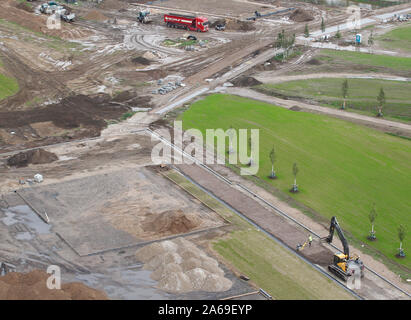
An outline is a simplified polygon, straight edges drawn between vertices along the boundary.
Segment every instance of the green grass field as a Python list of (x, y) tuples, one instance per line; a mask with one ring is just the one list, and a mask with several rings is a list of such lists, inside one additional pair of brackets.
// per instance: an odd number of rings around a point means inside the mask
[[(377, 98), (380, 88), (384, 88), (387, 102), (383, 111), (385, 116), (407, 121), (411, 121), (411, 109), (410, 105), (411, 97), (411, 82), (365, 79), (348, 79), (349, 91), (349, 96), (347, 100), (347, 108), (356, 111), (370, 115), (377, 115)], [(264, 84), (257, 87), (257, 90), (273, 95), (282, 95), (309, 99), (317, 101), (328, 106), (340, 108), (342, 104), (341, 90), (342, 84), (345, 79), (339, 78), (323, 78), (319, 79), (313, 79), (292, 81), (275, 84)]]
[[(406, 225), (407, 232), (403, 247), (411, 253), (410, 229), (411, 187), (411, 141), (348, 122), (326, 116), (292, 111), (261, 102), (229, 95), (215, 94), (195, 103), (180, 116), (184, 129), (197, 128), (204, 131), (209, 128), (221, 128), (227, 130), (231, 125), (235, 128), (260, 128), (260, 155), (258, 176), (288, 195), (293, 181), (292, 166), (295, 161), (300, 169), (297, 182), (301, 192), (293, 196), (296, 200), (308, 206), (325, 217), (337, 216), (343, 228), (361, 241), (365, 241), (370, 229), (368, 215), (374, 201), (378, 214), (375, 226), (378, 240), (369, 244), (389, 258), (410, 269), (411, 265), (410, 253), (404, 260), (395, 258), (399, 244), (397, 236), (397, 229), (400, 224)], [(273, 181), (267, 178), (271, 169), (269, 154), (273, 144), (277, 151), (276, 169), (279, 178)]]
[(1, 100), (18, 92), (19, 88), (17, 81), (13, 78), (8, 77), (0, 73), (0, 100)]
[(411, 52), (411, 23), (406, 26), (400, 27), (392, 30), (380, 36), (376, 39), (384, 48), (389, 49), (399, 49)]
[(319, 51), (314, 58), (320, 62), (320, 65), (311, 65), (307, 64), (295, 74), (310, 72), (311, 73), (322, 72), (369, 73), (373, 72), (378, 73), (393, 74), (407, 77), (411, 77), (411, 58), (403, 57), (397, 57), (385, 55), (363, 53), (357, 52), (341, 51), (324, 49)]
[(276, 299), (353, 299), (353, 297), (310, 266), (302, 261), (261, 232), (257, 231), (252, 225), (239, 217), (226, 207), (187, 180), (175, 171), (171, 171), (167, 174), (169, 178), (196, 198), (230, 222), (235, 230), (226, 237), (213, 241), (213, 249), (223, 258), (225, 262), (232, 266), (239, 272), (248, 276), (252, 282), (269, 293)]

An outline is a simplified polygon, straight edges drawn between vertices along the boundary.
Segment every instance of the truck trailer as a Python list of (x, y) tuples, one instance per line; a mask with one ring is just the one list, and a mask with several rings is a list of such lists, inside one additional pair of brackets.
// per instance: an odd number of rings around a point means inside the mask
[(167, 27), (174, 28), (178, 28), (192, 31), (203, 32), (207, 32), (209, 29), (209, 23), (207, 18), (199, 16), (199, 17), (183, 15), (179, 14), (170, 13), (164, 15), (164, 21), (167, 25)]

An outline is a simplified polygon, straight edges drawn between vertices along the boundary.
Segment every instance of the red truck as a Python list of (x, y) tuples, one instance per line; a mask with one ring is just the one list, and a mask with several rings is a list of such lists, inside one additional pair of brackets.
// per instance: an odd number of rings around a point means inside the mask
[(207, 18), (199, 16), (200, 17), (182, 15), (180, 14), (175, 14), (172, 13), (164, 15), (164, 21), (167, 25), (167, 27), (186, 29), (187, 30), (201, 32), (207, 32), (209, 29), (209, 23)]

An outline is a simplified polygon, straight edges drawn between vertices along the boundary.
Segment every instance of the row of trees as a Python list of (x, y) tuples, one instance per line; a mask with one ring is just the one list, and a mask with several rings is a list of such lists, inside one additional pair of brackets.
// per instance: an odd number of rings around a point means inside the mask
[[(375, 229), (374, 227), (377, 216), (377, 212), (375, 208), (375, 204), (374, 203), (368, 217), (371, 224), (371, 230), (367, 238), (372, 241), (374, 241), (377, 239)], [(276, 152), (274, 146), (273, 146), (269, 154), (269, 156), (271, 163), (271, 172), (269, 176), (270, 179), (277, 179), (277, 175), (275, 169), (276, 156)], [(400, 246), (399, 250), (398, 257), (405, 257), (405, 253), (402, 247), (402, 243), (405, 237), (406, 231), (404, 226), (400, 225), (398, 228), (398, 237), (400, 242)], [(299, 170), (297, 163), (294, 163), (292, 169), (293, 174), (294, 178), (294, 183), (290, 191), (290, 192), (294, 193), (298, 193), (297, 177)]]
[[(383, 107), (385, 106), (386, 100), (384, 89), (381, 86), (379, 93), (377, 97), (377, 117), (383, 117)], [(342, 84), (341, 91), (342, 91), (343, 103), (341, 107), (342, 111), (346, 109), (346, 101), (348, 97), (349, 93), (348, 79), (345, 79)]]
[[(371, 229), (370, 233), (367, 238), (371, 241), (375, 241), (377, 239), (375, 229), (374, 230), (375, 221), (378, 215), (376, 209), (375, 210), (375, 205), (374, 203), (368, 217), (371, 224)], [(405, 253), (403, 248), (402, 247), (402, 243), (405, 238), (406, 231), (404, 225), (401, 224), (397, 229), (398, 233), (397, 233), (399, 241), (400, 241), (399, 253), (396, 255), (399, 257), (405, 257)]]
[[(271, 151), (270, 150), (269, 156), (271, 163), (271, 172), (269, 176), (270, 179), (277, 179), (277, 174), (276, 176), (275, 168), (276, 154), (274, 146), (273, 147)], [(297, 179), (297, 175), (299, 171), (299, 169), (296, 162), (295, 164), (294, 162), (292, 169), (293, 174), (294, 178), (294, 183), (291, 189), (290, 188), (290, 192), (295, 193), (299, 192), (298, 191)]]

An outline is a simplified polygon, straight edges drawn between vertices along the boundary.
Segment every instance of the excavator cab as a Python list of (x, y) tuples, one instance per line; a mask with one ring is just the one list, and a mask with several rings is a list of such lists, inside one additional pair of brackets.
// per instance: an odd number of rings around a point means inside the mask
[(328, 243), (332, 243), (333, 237), (336, 229), (338, 236), (342, 243), (344, 252), (342, 253), (339, 252), (334, 254), (333, 260), (333, 264), (329, 265), (328, 268), (330, 271), (344, 281), (347, 281), (348, 277), (353, 276), (356, 272), (360, 272), (361, 277), (363, 277), (364, 267), (363, 263), (360, 259), (359, 256), (355, 255), (352, 257), (350, 256), (348, 243), (341, 228), (338, 223), (336, 217), (332, 217), (328, 236), (321, 239)]

